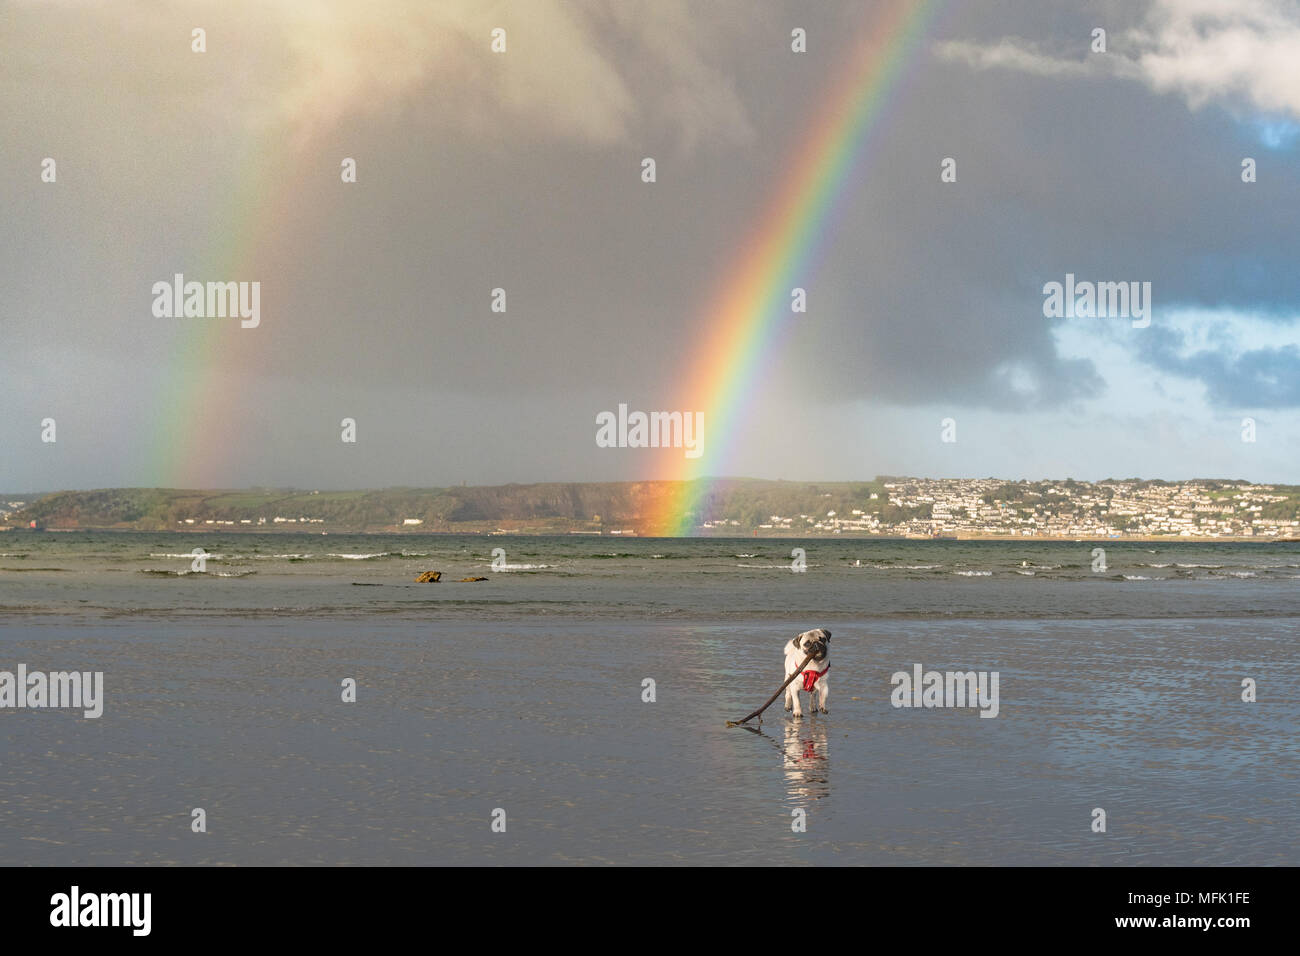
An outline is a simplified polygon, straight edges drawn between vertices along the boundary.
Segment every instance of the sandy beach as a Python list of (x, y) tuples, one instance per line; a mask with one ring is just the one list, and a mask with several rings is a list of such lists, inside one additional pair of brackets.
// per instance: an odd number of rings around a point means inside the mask
[[(66, 586), (68, 570), (0, 575), (2, 665), (103, 671), (106, 701), (97, 721), (66, 711), (0, 711), (0, 854), (11, 863), (343, 864), (782, 863), (1114, 865), (1293, 864), (1299, 859), (1297, 725), (1294, 584), (1257, 575), (1297, 573), (1270, 551), (1142, 553), (1150, 564), (1205, 564), (1171, 580), (1097, 580), (1063, 566), (1062, 551), (955, 550), (952, 542), (863, 547), (840, 541), (799, 575), (732, 542), (621, 542), (619, 554), (597, 558), (605, 542), (507, 542), (516, 571), (491, 574), (490, 562), (426, 544), (415, 557), (272, 558), (256, 575), (224, 578), (141, 573), (101, 557), (124, 547), (144, 569), (184, 568), (163, 542), (104, 535), (69, 544), (91, 568), (70, 606), (18, 611), (23, 592)], [(774, 704), (756, 733), (723, 725), (761, 703), (783, 677), (781, 646), (798, 629), (819, 624), (834, 629), (831, 714), (792, 721)], [(915, 666), (1000, 673), (1000, 708), (994, 720), (973, 709), (900, 709), (891, 705), (891, 674)], [(433, 561), (457, 575), (485, 564), (488, 582), (412, 586), (405, 571)], [(59, 567), (66, 554), (0, 559), (5, 566)], [(1241, 701), (1242, 677), (1258, 682), (1258, 703)], [(206, 810), (207, 833), (191, 832), (192, 809)], [(1096, 807), (1107, 811), (1107, 833), (1091, 832)], [(342, 702), (343, 679), (356, 680), (356, 703)], [(1043, 568), (1044, 579), (1019, 574), (1021, 560)], [(796, 810), (805, 811), (806, 833), (790, 829)], [(505, 833), (491, 830), (495, 810), (505, 811)]]

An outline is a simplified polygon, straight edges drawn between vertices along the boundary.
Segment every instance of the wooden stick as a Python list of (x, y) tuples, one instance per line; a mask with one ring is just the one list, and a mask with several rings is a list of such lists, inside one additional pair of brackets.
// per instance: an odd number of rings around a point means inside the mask
[(812, 659), (813, 655), (809, 653), (796, 671), (787, 677), (785, 681), (769, 699), (760, 707), (745, 717), (737, 721), (727, 721), (726, 726), (731, 727), (738, 726), (747, 722), (767, 709), (785, 689), (804, 669)]

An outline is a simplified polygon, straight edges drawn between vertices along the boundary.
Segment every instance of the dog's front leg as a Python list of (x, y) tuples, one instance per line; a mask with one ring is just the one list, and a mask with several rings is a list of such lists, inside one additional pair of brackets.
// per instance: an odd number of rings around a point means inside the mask
[(793, 716), (796, 718), (803, 718), (800, 700), (799, 692), (793, 683), (786, 689), (793, 703)]
[(824, 677), (818, 681), (819, 701), (820, 709), (823, 714), (830, 714), (827, 706), (829, 691), (827, 679)]
[(788, 685), (785, 690), (783, 702), (785, 711), (789, 712), (792, 708), (791, 697), (792, 699), (793, 693)]

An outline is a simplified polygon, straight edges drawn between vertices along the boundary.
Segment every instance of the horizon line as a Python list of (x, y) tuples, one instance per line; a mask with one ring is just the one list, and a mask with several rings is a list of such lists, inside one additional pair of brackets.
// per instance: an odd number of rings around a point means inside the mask
[(1219, 482), (1239, 484), (1297, 486), (1300, 482), (1261, 480), (1239, 477), (1221, 477), (1203, 476), (1171, 478), (1132, 476), (1095, 479), (1064, 477), (1013, 478), (995, 475), (938, 476), (892, 474), (879, 474), (872, 477), (807, 479), (763, 478), (748, 476), (700, 476), (692, 478), (667, 478), (584, 480), (554, 480), (418, 485), (404, 484), (358, 487), (317, 487), (294, 485), (255, 484), (240, 486), (185, 487), (161, 485), (105, 485), (89, 487), (65, 487), (49, 490), (29, 489), (23, 492), (3, 491), (4, 495), (127, 490), (203, 492), (242, 491), (372, 492), (400, 490), (444, 490), (460, 488), (493, 488), (544, 485), (582, 485), (685, 484), (701, 482), (741, 482), (825, 485), (901, 481), (975, 481), (994, 480), (1009, 483), (1072, 482), (1088, 484), (1139, 482), (1162, 482), (1171, 484), (1205, 482)]

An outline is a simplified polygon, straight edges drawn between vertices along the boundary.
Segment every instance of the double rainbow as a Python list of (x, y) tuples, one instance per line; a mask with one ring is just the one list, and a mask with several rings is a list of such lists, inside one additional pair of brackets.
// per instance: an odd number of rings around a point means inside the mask
[[(833, 229), (837, 200), (854, 183), (900, 79), (931, 26), (943, 0), (886, 0), (877, 4), (813, 120), (774, 195), (703, 313), (704, 326), (682, 400), (671, 407), (703, 410), (707, 458), (684, 459), (671, 491), (650, 505), (640, 527), (643, 534), (680, 537), (695, 530), (700, 503), (714, 485), (703, 471), (726, 466), (740, 432), (747, 401), (765, 366), (776, 356), (789, 323), (789, 291), (804, 282)], [(163, 367), (159, 390), (164, 395), (152, 433), (155, 473), (174, 486), (206, 487), (233, 447), (239, 447), (241, 422), (229, 414), (230, 401), (255, 368), (266, 365), (267, 328), (245, 331), (217, 322), (200, 322), (177, 339), (175, 357)], [(244, 145), (252, 161), (243, 164), (232, 207), (198, 262), (182, 271), (195, 280), (258, 279), (307, 227), (307, 218), (294, 209), (295, 191), (277, 184), (294, 181), (293, 169), (306, 161), (302, 147), (286, 158), (271, 143), (254, 139)], [(212, 413), (226, 405), (227, 416)], [(210, 426), (226, 421), (216, 434)]]
[(696, 528), (700, 503), (714, 485), (699, 472), (730, 460), (748, 398), (766, 363), (771, 361), (789, 323), (791, 289), (800, 285), (832, 230), (838, 199), (855, 180), (875, 133), (883, 124), (893, 92), (933, 22), (942, 0), (892, 0), (882, 5), (851, 50), (843, 69), (822, 105), (769, 206), (704, 312), (706, 327), (696, 352), (700, 357), (687, 380), (686, 401), (675, 406), (703, 410), (708, 459), (685, 460), (673, 490), (651, 506), (641, 533), (664, 537), (688, 535)]

